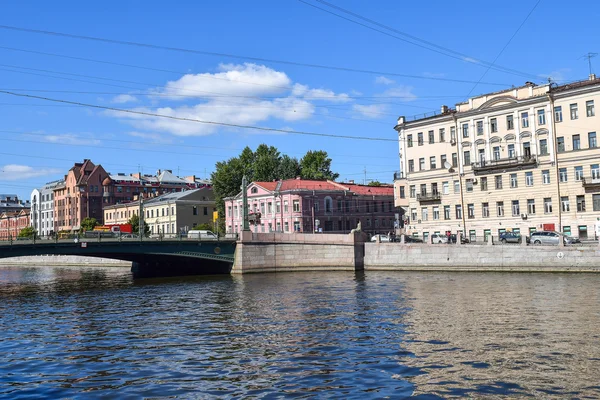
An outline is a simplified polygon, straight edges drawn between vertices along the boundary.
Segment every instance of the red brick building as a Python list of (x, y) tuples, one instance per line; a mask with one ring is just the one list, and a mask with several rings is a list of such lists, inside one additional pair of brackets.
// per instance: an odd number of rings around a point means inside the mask
[(7, 212), (3, 212), (0, 216), (0, 240), (7, 240), (16, 238), (21, 230), (30, 225), (30, 209), (24, 209), (20, 211)]

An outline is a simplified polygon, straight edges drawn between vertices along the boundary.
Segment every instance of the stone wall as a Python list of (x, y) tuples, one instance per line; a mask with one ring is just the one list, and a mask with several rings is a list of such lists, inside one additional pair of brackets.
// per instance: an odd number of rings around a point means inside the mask
[(457, 271), (514, 271), (531, 272), (535, 271), (552, 272), (600, 272), (600, 248), (596, 246), (577, 247), (502, 245), (448, 245), (408, 244), (402, 245), (398, 243), (365, 243), (365, 270), (406, 270)]
[(0, 266), (108, 266), (131, 267), (132, 263), (129, 261), (92, 257), (74, 256), (64, 256), (44, 255), (42, 256), (29, 256), (0, 259)]
[(235, 262), (232, 273), (280, 272), (289, 271), (339, 270), (350, 271), (363, 268), (364, 246), (364, 238), (361, 233), (352, 235), (326, 234), (296, 234), (274, 233), (257, 233), (245, 232), (237, 244)]

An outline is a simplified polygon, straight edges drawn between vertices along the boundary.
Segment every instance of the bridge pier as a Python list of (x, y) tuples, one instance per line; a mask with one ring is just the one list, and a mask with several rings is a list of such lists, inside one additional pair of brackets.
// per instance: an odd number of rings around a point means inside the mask
[(230, 274), (233, 264), (221, 261), (183, 257), (152, 255), (154, 256), (143, 256), (133, 261), (131, 269), (134, 278), (168, 277), (170, 276), (201, 275)]

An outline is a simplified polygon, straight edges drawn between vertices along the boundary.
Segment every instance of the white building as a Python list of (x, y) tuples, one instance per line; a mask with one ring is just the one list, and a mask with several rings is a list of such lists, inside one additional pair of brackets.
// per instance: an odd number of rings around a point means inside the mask
[(63, 179), (51, 182), (50, 182), (39, 189), (35, 189), (32, 191), (30, 200), (31, 204), (31, 226), (35, 229), (39, 236), (44, 237), (48, 236), (54, 233), (54, 188), (64, 183)]

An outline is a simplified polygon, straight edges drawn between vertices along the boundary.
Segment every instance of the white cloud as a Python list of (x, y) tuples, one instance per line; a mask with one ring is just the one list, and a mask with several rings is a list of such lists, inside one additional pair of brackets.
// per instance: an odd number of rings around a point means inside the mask
[(153, 133), (149, 133), (133, 131), (128, 133), (128, 135), (138, 138), (143, 139), (143, 141), (140, 141), (140, 144), (156, 143), (165, 144), (173, 142), (172, 138), (164, 134)]
[(0, 181), (14, 181), (36, 177), (48, 175), (57, 174), (61, 172), (61, 169), (51, 168), (41, 168), (15, 164), (7, 164), (9, 165), (0, 166)]
[[(271, 119), (276, 119), (286, 122), (305, 120), (313, 117), (315, 113), (315, 102), (343, 103), (352, 101), (349, 95), (322, 88), (314, 88), (298, 83), (292, 84), (291, 80), (285, 73), (271, 69), (265, 66), (246, 63), (242, 65), (222, 64), (218, 73), (189, 74), (176, 81), (169, 82), (162, 88), (156, 89), (155, 93), (162, 96), (151, 96), (154, 101), (164, 106), (150, 107), (137, 107), (136, 111), (164, 115), (169, 117), (220, 123), (216, 124), (180, 120), (137, 114), (127, 114), (109, 110), (104, 114), (122, 119), (139, 130), (168, 133), (180, 136), (199, 136), (212, 134), (224, 125), (257, 125)], [(138, 135), (149, 135), (137, 132)], [(186, 103), (177, 105), (180, 101)]]
[(418, 98), (412, 91), (413, 88), (408, 86), (397, 86), (389, 89), (377, 96), (386, 97), (396, 97), (405, 101), (412, 101)]
[(480, 61), (476, 59), (469, 57), (463, 57), (462, 59), (466, 62), (478, 64), (480, 63)]
[(375, 83), (380, 84), (386, 85), (390, 85), (395, 83), (395, 81), (384, 76), (379, 76), (375, 78)]
[(384, 104), (377, 104), (365, 105), (355, 104), (352, 109), (358, 114), (372, 119), (381, 118), (383, 113), (386, 113), (388, 110), (388, 105)]
[(133, 102), (137, 102), (139, 100), (135, 96), (127, 94), (120, 94), (112, 99), (111, 101), (112, 103), (121, 104)]
[(48, 134), (42, 137), (43, 141), (51, 143), (57, 143), (73, 145), (83, 145), (81, 144), (91, 145), (89, 144), (97, 145), (101, 144), (101, 141), (93, 138), (75, 134), (58, 134), (56, 135)]

